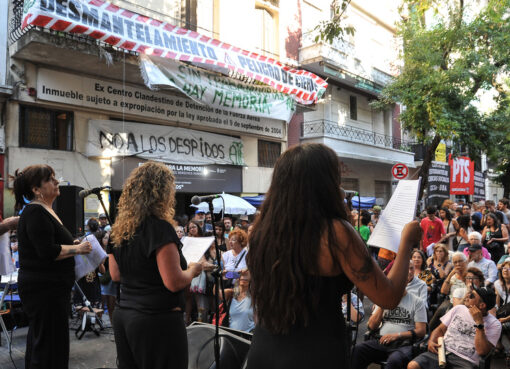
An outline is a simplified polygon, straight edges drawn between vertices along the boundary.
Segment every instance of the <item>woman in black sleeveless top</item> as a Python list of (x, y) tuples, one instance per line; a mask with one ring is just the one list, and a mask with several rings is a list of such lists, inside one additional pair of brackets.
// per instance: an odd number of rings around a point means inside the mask
[(17, 230), (20, 268), (18, 278), (19, 294), (25, 311), (29, 320), (25, 358), (25, 368), (50, 369), (68, 369), (69, 349), (69, 336), (68, 315), (71, 289), (75, 278), (73, 255), (89, 253), (92, 249), (89, 241), (73, 246), (73, 238), (52, 209), (52, 204), (59, 194), (59, 187), (53, 169), (46, 165), (32, 165), (15, 174), (14, 189), (16, 201), (16, 210), (22, 211)]
[(404, 229), (399, 251), (393, 267), (387, 279), (370, 256), (364, 242), (350, 224), (343, 194), (340, 188), (340, 170), (338, 158), (332, 149), (320, 144), (308, 144), (291, 147), (279, 158), (275, 166), (271, 185), (249, 240), (250, 248), (247, 258), (248, 268), (252, 275), (251, 291), (257, 318), (257, 324), (248, 357), (248, 369), (349, 368), (347, 335), (341, 308), (341, 296), (352, 288), (352, 282), (376, 304), (384, 308), (393, 308), (398, 305), (405, 288), (412, 246), (420, 242), (421, 230), (417, 222), (410, 223)]
[(182, 245), (174, 229), (175, 184), (173, 173), (162, 163), (149, 162), (133, 170), (126, 182), (119, 201), (117, 218), (113, 226), (111, 236), (114, 243), (113, 254), (109, 254), (109, 264), (112, 280), (120, 282), (120, 299), (114, 313), (114, 330), (119, 369), (188, 369), (187, 337), (183, 318), (184, 302), (184, 290), (202, 270), (201, 264), (191, 262), (188, 267), (181, 250)]

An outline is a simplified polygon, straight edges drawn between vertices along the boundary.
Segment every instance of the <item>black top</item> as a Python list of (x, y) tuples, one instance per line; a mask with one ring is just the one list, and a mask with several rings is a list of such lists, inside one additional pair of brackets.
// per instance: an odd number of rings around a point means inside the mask
[(174, 293), (170, 291), (165, 287), (159, 272), (156, 257), (156, 250), (165, 245), (171, 243), (175, 244), (179, 251), (181, 268), (185, 270), (188, 266), (181, 250), (182, 245), (172, 225), (166, 221), (149, 215), (142, 223), (136, 231), (132, 239), (123, 243), (120, 247), (113, 247), (113, 254), (118, 265), (121, 277), (121, 291), (119, 303), (120, 308), (134, 309), (142, 312), (151, 313), (167, 312), (177, 307), (184, 309), (184, 294), (182, 290)]
[(248, 369), (262, 368), (269, 369), (348, 368), (348, 344), (344, 318), (342, 313), (341, 304), (342, 295), (349, 292), (353, 285), (343, 274), (335, 277), (321, 277), (320, 297), (318, 307), (314, 313), (308, 326), (304, 326), (298, 323), (291, 328), (289, 333), (280, 335), (273, 334), (263, 326), (259, 325), (255, 328), (254, 334), (248, 357)]
[(17, 230), (19, 254), (20, 271), (26, 276), (32, 276), (33, 280), (30, 286), (36, 289), (43, 285), (54, 288), (70, 288), (75, 278), (74, 268), (75, 264), (73, 257), (57, 261), (56, 259), (61, 251), (61, 245), (73, 245), (73, 238), (69, 231), (41, 205), (37, 204), (29, 204), (25, 208), (20, 217)]

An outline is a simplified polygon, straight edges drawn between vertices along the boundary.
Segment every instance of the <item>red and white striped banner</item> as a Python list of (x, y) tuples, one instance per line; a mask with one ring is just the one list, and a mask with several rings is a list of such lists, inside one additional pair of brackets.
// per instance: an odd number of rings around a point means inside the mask
[(124, 49), (194, 63), (206, 68), (208, 65), (222, 68), (226, 71), (231, 70), (264, 83), (283, 93), (292, 95), (298, 103), (313, 104), (324, 94), (328, 84), (322, 79), (309, 71), (294, 69), (268, 57), (247, 51), (204, 35), (128, 11), (103, 0), (25, 0), (22, 28), (31, 25), (72, 33), (85, 34), (93, 38)]

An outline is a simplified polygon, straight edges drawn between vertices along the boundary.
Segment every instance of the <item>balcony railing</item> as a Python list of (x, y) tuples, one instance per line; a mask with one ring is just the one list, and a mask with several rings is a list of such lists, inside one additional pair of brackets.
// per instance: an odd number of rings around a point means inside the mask
[(410, 142), (406, 142), (398, 138), (355, 127), (340, 125), (336, 122), (325, 120), (316, 120), (303, 123), (302, 132), (302, 138), (322, 137), (324, 136), (343, 139), (354, 142), (395, 149), (410, 152), (412, 151)]

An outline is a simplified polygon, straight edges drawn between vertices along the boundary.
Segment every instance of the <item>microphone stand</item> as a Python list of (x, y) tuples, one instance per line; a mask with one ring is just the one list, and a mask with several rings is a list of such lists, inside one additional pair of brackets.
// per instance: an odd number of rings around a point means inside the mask
[[(221, 289), (222, 296), (222, 300), (224, 309), (228, 308), (225, 298), (225, 294), (223, 280), (223, 269), (221, 264), (221, 260), (220, 251), (216, 235), (214, 230), (214, 241), (216, 253), (216, 262), (218, 267), (212, 274), (215, 279), (215, 314), (216, 318), (215, 323), (214, 350), (216, 369), (220, 369), (220, 354), (219, 319), (219, 294)], [(214, 220), (214, 216), (213, 199), (207, 201), (209, 206), (209, 210)], [(222, 212), (221, 219), (222, 221), (224, 216), (224, 212)], [(213, 224), (214, 227), (214, 221)]]

